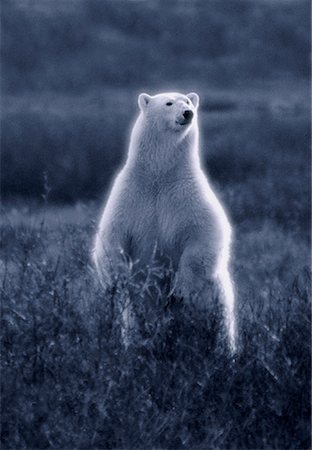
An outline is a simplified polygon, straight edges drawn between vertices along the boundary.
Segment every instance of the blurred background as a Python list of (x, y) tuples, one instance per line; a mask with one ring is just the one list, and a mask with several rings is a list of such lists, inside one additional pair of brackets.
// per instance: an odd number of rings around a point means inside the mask
[(247, 214), (263, 215), (281, 222), (292, 220), (303, 225), (309, 222), (309, 191), (310, 87), (309, 2), (304, 0), (223, 0), (195, 1), (53, 0), (2, 0), (2, 199), (40, 198), (48, 181), (50, 201), (73, 202), (79, 199), (101, 199), (125, 156), (129, 132), (137, 111), (137, 96), (142, 90), (152, 94), (169, 89), (182, 92), (197, 91), (201, 98), (200, 112), (203, 162), (216, 188), (220, 188), (237, 221)]

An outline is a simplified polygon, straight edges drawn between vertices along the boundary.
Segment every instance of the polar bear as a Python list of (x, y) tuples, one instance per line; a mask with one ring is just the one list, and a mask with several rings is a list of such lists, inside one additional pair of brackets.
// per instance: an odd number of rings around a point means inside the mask
[(170, 258), (175, 275), (172, 291), (176, 296), (187, 298), (193, 294), (199, 293), (204, 302), (209, 302), (209, 296), (205, 297), (205, 286), (212, 282), (218, 288), (223, 307), (231, 350), (235, 350), (235, 331), (234, 290), (228, 267), (230, 255), (231, 235), (231, 227), (223, 208), (218, 200), (201, 168), (199, 153), (199, 135), (197, 118), (199, 97), (196, 93), (183, 94), (171, 92), (151, 96), (145, 93), (140, 94), (138, 98), (140, 113), (132, 130), (126, 163), (114, 182), (98, 227), (93, 254), (96, 268), (103, 283), (109, 285), (112, 281), (113, 272), (122, 255), (126, 253), (133, 260), (138, 260), (143, 268), (149, 263), (156, 245), (159, 253)]

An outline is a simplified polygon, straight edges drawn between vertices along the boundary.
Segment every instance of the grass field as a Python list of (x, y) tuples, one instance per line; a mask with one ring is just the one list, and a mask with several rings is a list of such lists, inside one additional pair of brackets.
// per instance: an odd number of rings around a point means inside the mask
[[(259, 205), (258, 214), (247, 214), (250, 193), (248, 188), (250, 181), (236, 189), (232, 186), (223, 191), (223, 197), (233, 201), (230, 211), (236, 215), (232, 270), (237, 287), (237, 311), (240, 349), (235, 358), (229, 357), (224, 342), (225, 337), (218, 308), (214, 305), (208, 318), (180, 304), (164, 309), (165, 298), (146, 296), (149, 285), (135, 286), (138, 302), (145, 295), (145, 303), (138, 303), (142, 321), (140, 333), (127, 351), (123, 348), (117, 304), (127, 296), (129, 280), (121, 279), (115, 297), (102, 292), (95, 279), (89, 256), (95, 225), (100, 209), (98, 203), (93, 202), (64, 206), (28, 204), (24, 202), (4, 204), (1, 228), (2, 248), (1, 271), (2, 306), (2, 430), (3, 448), (89, 448), (170, 448), (293, 449), (310, 448), (310, 307), (309, 236), (306, 224), (297, 218), (303, 216), (295, 211), (283, 225), (271, 204)], [(272, 217), (261, 217), (261, 208), (272, 207)], [(234, 210), (239, 196), (239, 210)]]

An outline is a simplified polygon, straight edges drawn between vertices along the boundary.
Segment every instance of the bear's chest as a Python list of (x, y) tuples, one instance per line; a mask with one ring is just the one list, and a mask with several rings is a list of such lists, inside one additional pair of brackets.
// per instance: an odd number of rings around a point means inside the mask
[(156, 249), (158, 254), (168, 257), (174, 265), (178, 264), (186, 242), (191, 234), (196, 232), (197, 224), (197, 213), (198, 209), (192, 200), (188, 190), (179, 186), (162, 186), (158, 189), (145, 191), (140, 192), (141, 202), (135, 206), (135, 212), (133, 215), (133, 221), (131, 233), (133, 237), (132, 242), (132, 257), (147, 261)]

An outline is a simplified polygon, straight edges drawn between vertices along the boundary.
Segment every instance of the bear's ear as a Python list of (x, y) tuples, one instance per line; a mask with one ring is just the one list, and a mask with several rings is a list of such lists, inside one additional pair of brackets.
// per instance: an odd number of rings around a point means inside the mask
[(197, 94), (193, 92), (188, 94), (187, 95), (187, 96), (191, 101), (193, 104), (195, 108), (197, 108), (199, 103), (199, 98), (198, 94)]
[(139, 106), (142, 111), (145, 110), (152, 97), (149, 95), (145, 93), (141, 93), (138, 98), (138, 102)]

